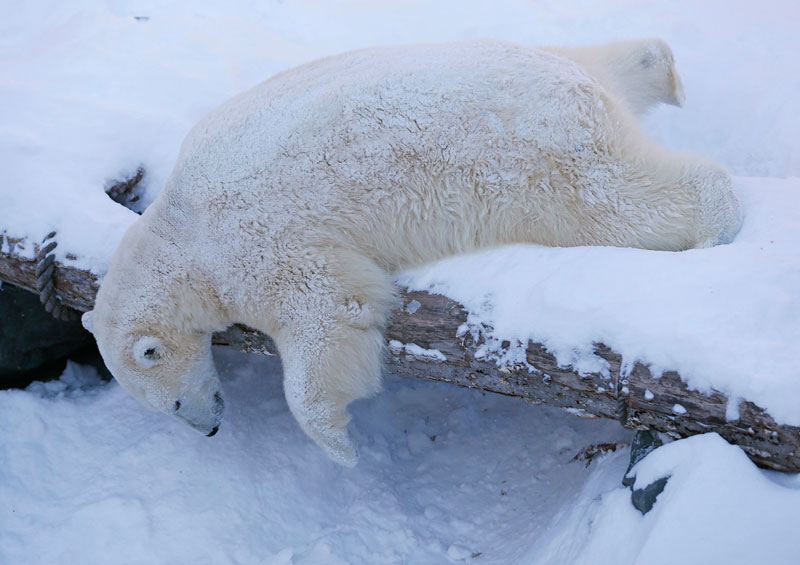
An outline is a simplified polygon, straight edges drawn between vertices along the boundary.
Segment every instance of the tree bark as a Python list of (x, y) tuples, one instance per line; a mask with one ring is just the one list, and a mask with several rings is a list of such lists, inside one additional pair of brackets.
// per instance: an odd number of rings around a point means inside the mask
[[(728, 399), (718, 391), (703, 393), (689, 389), (674, 371), (654, 379), (646, 365), (637, 362), (626, 376), (620, 373), (621, 356), (601, 343), (595, 344), (595, 353), (609, 363), (610, 375), (580, 375), (570, 367), (561, 367), (543, 345), (531, 342), (527, 348), (527, 362), (538, 371), (530, 372), (526, 366), (498, 367), (495, 362), (476, 356), (480, 346), (469, 333), (458, 338), (458, 328), (466, 322), (467, 313), (461, 305), (444, 296), (400, 290), (404, 306), (395, 312), (386, 336), (390, 343), (386, 369), (398, 375), (444, 382), (523, 398), (533, 403), (559, 407), (582, 417), (616, 419), (626, 428), (656, 430), (677, 438), (713, 431), (742, 448), (753, 461), (762, 466), (783, 471), (800, 472), (800, 428), (777, 424), (769, 414), (751, 402), (743, 401), (738, 405), (738, 420), (726, 420)], [(64, 305), (85, 312), (92, 307), (98, 286), (97, 277), (91, 273), (60, 265), (56, 270), (56, 287)], [(0, 247), (0, 279), (32, 291), (36, 289), (35, 260), (21, 259), (13, 253), (18, 240), (7, 240)], [(269, 337), (254, 330), (237, 325), (213, 336), (214, 344), (231, 346), (243, 351), (278, 355), (277, 349)], [(415, 344), (424, 350), (438, 350), (444, 357), (428, 354), (405, 344)], [(681, 405), (684, 410), (675, 411), (675, 405)]]

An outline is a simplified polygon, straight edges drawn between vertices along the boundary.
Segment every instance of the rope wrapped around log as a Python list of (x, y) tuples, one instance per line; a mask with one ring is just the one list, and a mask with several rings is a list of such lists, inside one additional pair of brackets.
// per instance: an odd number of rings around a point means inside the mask
[(44, 239), (37, 255), (37, 263), (35, 272), (36, 278), (36, 287), (38, 291), (40, 300), (46, 311), (58, 320), (67, 321), (73, 321), (79, 319), (80, 313), (65, 306), (61, 298), (56, 291), (54, 277), (56, 265), (53, 252), (58, 244), (55, 238), (56, 232), (50, 232)]

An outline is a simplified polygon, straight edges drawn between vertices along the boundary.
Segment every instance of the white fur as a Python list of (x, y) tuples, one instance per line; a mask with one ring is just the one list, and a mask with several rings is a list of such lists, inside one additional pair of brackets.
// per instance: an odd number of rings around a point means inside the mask
[(613, 93), (637, 115), (643, 114), (660, 102), (681, 107), (685, 100), (683, 85), (674, 63), (674, 57), (670, 48), (664, 41), (657, 39), (639, 39), (594, 46), (574, 48), (543, 48), (549, 52), (569, 58), (576, 62), (595, 78), (608, 90)]
[[(238, 321), (273, 336), (283, 359), (287, 402), (302, 428), (338, 463), (353, 464), (357, 457), (346, 430), (348, 402), (378, 391), (384, 329), (395, 298), (390, 272), (479, 248), (521, 242), (561, 246), (606, 245), (675, 250), (727, 242), (739, 228), (739, 211), (726, 173), (715, 164), (660, 148), (644, 137), (619, 88), (634, 88), (627, 65), (607, 64), (599, 80), (568, 58), (541, 50), (502, 42), (484, 41), (432, 46), (392, 47), (363, 50), (315, 62), (276, 76), (238, 96), (200, 121), (187, 137), (174, 171), (160, 196), (123, 238), (101, 287), (91, 325), (107, 364), (121, 384), (154, 408), (169, 413), (178, 399), (193, 425), (206, 432), (218, 424), (211, 399), (220, 391), (209, 352), (211, 333)], [(166, 353), (150, 370), (137, 365), (131, 350), (144, 335), (156, 338)]]

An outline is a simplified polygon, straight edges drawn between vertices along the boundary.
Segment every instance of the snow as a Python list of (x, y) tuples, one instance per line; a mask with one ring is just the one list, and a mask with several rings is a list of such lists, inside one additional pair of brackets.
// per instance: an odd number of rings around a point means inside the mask
[(406, 312), (413, 315), (420, 308), (421, 304), (421, 303), (416, 300), (411, 300), (406, 306)]
[[(709, 156), (731, 170), (747, 216), (742, 231), (731, 245), (676, 254), (601, 248), (550, 249), (523, 245), (454, 259), (400, 277), (405, 284), (445, 291), (471, 308), (468, 330), (485, 332), (487, 356), (513, 362), (515, 345), (530, 338), (547, 344), (561, 362), (589, 372), (605, 369), (590, 350), (600, 340), (622, 354), (627, 365), (644, 358), (655, 372), (675, 369), (696, 389), (718, 388), (730, 396), (727, 419), (736, 420), (739, 400), (753, 400), (782, 422), (799, 425), (800, 251), (800, 113), (795, 111), (800, 82), (796, 69), (798, 6), (794, 1), (633, 3), (620, 0), (586, 3), (501, 1), (267, 2), (52, 0), (18, 4), (0, 21), (0, 234), (28, 237), (14, 251), (28, 257), (48, 232), (58, 231), (58, 259), (100, 273), (134, 214), (109, 200), (102, 188), (145, 167), (146, 204), (158, 194), (189, 128), (211, 108), (272, 74), (318, 57), (371, 45), (492, 37), (534, 45), (578, 45), (635, 37), (662, 36), (673, 47), (688, 99), (684, 108), (660, 108), (645, 119), (645, 128), (664, 145)], [(579, 419), (565, 412), (441, 384), (388, 379), (383, 395), (356, 404), (351, 428), (362, 455), (357, 469), (337, 468), (302, 434), (285, 406), (277, 360), (217, 351), (229, 413), (216, 437), (203, 438), (177, 420), (147, 412), (115, 384), (104, 384), (90, 368), (70, 365), (60, 380), (0, 394), (0, 558), (5, 563), (375, 563), (794, 563), (794, 531), (800, 522), (799, 478), (757, 470), (741, 451), (711, 434), (678, 441), (656, 450), (635, 468), (639, 487), (668, 474), (670, 479), (651, 512), (643, 516), (630, 505), (630, 492), (619, 485), (628, 460), (627, 449), (596, 457), (588, 467), (572, 457), (592, 443), (626, 442), (631, 436), (614, 422)], [(408, 354), (419, 354), (415, 344), (400, 344)], [(506, 338), (513, 346), (504, 354), (497, 347)]]
[(418, 357), (424, 357), (434, 359), (440, 361), (446, 361), (446, 356), (437, 349), (426, 349), (414, 343), (403, 344), (397, 340), (390, 340), (389, 346), (391, 350), (399, 352), (404, 352), (408, 355)]
[(758, 470), (739, 449), (710, 434), (670, 443), (652, 453), (633, 469), (638, 489), (665, 475), (671, 477), (650, 513), (643, 516), (630, 504), (630, 491), (619, 486), (628, 461), (628, 448), (594, 457), (589, 464), (574, 457), (587, 445), (628, 441), (632, 433), (607, 420), (581, 420), (554, 408), (532, 406), (517, 399), (434, 383), (388, 377), (383, 395), (355, 404), (353, 429), (362, 457), (353, 470), (335, 465), (302, 433), (287, 409), (280, 383), (280, 366), (277, 359), (219, 349), (214, 352), (227, 394), (229, 414), (215, 438), (204, 438), (174, 418), (145, 411), (115, 383), (103, 383), (91, 367), (70, 364), (60, 380), (0, 393), (0, 563), (199, 563), (336, 564), (473, 562), (611, 564), (624, 563), (794, 563), (794, 535), (800, 516), (800, 477)]
[[(630, 504), (630, 491), (617, 489), (603, 493), (600, 497), (569, 509), (557, 528), (577, 537), (588, 533), (587, 542), (575, 544), (574, 552), (565, 553), (563, 540), (556, 538), (550, 543), (541, 543), (519, 561), (525, 563), (569, 563), (577, 565), (604, 563), (669, 564), (679, 563), (696, 564), (796, 563), (796, 552), (789, 541), (797, 528), (800, 503), (800, 482), (796, 476), (785, 479), (778, 474), (759, 471), (739, 449), (728, 444), (716, 434), (705, 434), (665, 445), (642, 460), (632, 471), (636, 476), (635, 488), (642, 488), (663, 477), (670, 476), (667, 484), (650, 512), (644, 516)], [(591, 477), (586, 486), (592, 486)]]
[[(219, 349), (214, 352), (226, 393), (228, 416), (216, 437), (206, 439), (175, 418), (146, 411), (116, 383), (100, 384), (93, 368), (71, 364), (60, 381), (34, 384), (26, 391), (3, 391), (0, 398), (0, 563), (286, 563), (301, 564), (442, 563), (465, 554), (480, 553), (486, 562), (513, 563), (547, 530), (549, 521), (574, 499), (573, 486), (582, 482), (588, 468), (572, 458), (588, 444), (625, 441), (631, 435), (614, 422), (580, 420), (553, 408), (531, 406), (522, 400), (439, 384), (388, 377), (384, 394), (355, 404), (352, 429), (360, 449), (360, 464), (352, 470), (333, 464), (300, 430), (286, 406), (280, 381), (280, 365), (276, 359)], [(588, 469), (612, 469), (592, 492), (592, 497), (619, 485), (628, 457), (622, 452), (595, 459)]]

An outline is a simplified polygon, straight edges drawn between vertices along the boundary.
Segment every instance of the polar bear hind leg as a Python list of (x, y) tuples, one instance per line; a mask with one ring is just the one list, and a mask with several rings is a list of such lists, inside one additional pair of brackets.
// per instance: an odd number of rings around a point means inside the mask
[(574, 48), (548, 47), (546, 51), (571, 59), (582, 67), (586, 72), (623, 101), (634, 114), (641, 115), (660, 103), (682, 106), (685, 99), (683, 85), (674, 63), (674, 57), (671, 49), (667, 43), (659, 39), (636, 39), (605, 44)]
[(352, 401), (373, 395), (380, 390), (381, 368), (385, 346), (383, 335), (395, 295), (394, 288), (388, 275), (367, 258), (355, 253), (337, 252), (334, 256), (328, 255), (321, 261), (317, 258), (308, 278), (302, 281), (294, 280), (282, 293), (283, 312), (278, 315), (280, 328), (275, 336), (284, 368), (284, 390), (290, 410), (304, 431), (336, 462), (348, 466), (356, 465), (357, 454), (346, 428), (350, 418), (347, 407)]

